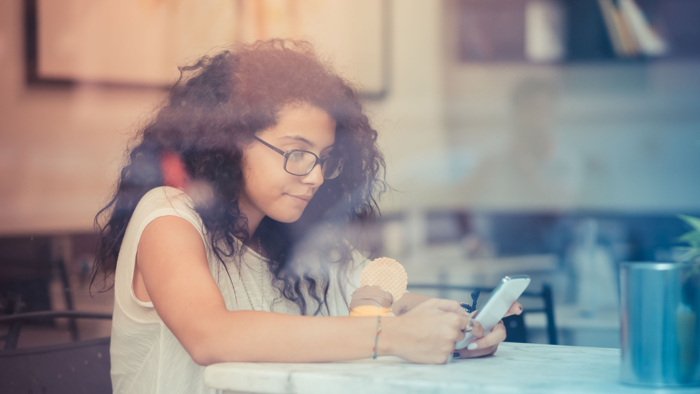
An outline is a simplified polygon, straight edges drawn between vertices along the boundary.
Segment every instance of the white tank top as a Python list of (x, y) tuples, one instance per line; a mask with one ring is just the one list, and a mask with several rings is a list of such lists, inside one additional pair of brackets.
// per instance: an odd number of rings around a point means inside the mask
[[(143, 302), (137, 299), (132, 287), (138, 241), (146, 226), (156, 218), (171, 215), (186, 219), (197, 229), (205, 242), (201, 218), (193, 209), (192, 199), (178, 189), (167, 187), (158, 187), (148, 192), (139, 202), (127, 227), (118, 258), (115, 276), (115, 299), (111, 337), (111, 374), (114, 394), (135, 394), (218, 393), (213, 389), (207, 388), (202, 380), (203, 367), (195, 363), (170, 330), (159, 317), (151, 302)], [(300, 311), (296, 304), (283, 298), (272, 284), (272, 276), (266, 264), (262, 264), (262, 257), (249, 248), (242, 257), (240, 274), (233, 260), (225, 262), (231, 277), (206, 245), (210, 270), (223, 296), (228, 310), (260, 310), (299, 315)], [(321, 315), (348, 316), (348, 303), (354, 290), (359, 287), (361, 270), (368, 262), (359, 252), (353, 250), (353, 262), (349, 265), (348, 274), (340, 277), (332, 270), (328, 296), (329, 311), (323, 311)]]

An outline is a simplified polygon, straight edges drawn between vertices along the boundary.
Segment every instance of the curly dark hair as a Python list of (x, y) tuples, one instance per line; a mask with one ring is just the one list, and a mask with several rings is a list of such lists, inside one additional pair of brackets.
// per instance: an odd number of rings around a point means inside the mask
[[(238, 144), (250, 142), (255, 134), (275, 125), (284, 105), (304, 103), (326, 111), (336, 122), (336, 139), (334, 152), (345, 159), (344, 171), (337, 177), (322, 184), (298, 221), (284, 224), (265, 216), (256, 233), (269, 260), (268, 265), (282, 296), (298, 305), (302, 314), (319, 314), (324, 305), (328, 311), (327, 296), (330, 281), (329, 266), (336, 264), (340, 273), (351, 260), (351, 247), (337, 230), (353, 220), (371, 218), (378, 214), (377, 197), (387, 189), (384, 180), (385, 163), (376, 145), (377, 131), (372, 128), (354, 88), (318, 58), (309, 42), (275, 39), (246, 45), (241, 44), (213, 56), (205, 56), (193, 65), (180, 68), (181, 76), (155, 117), (139, 131), (129, 152), (127, 165), (123, 168), (113, 198), (94, 218), (100, 234), (91, 287), (98, 276), (106, 280), (114, 273), (120, 249), (128, 223), (139, 201), (149, 190), (164, 185), (164, 176), (159, 162), (163, 155), (176, 155), (181, 161), (190, 180), (208, 184), (214, 197), (206, 204), (195, 203), (194, 209), (200, 216), (206, 229), (207, 243), (226, 270), (225, 258), (242, 255), (250, 237), (247, 220), (239, 209), (238, 201), (243, 189), (242, 151)], [(326, 239), (316, 251), (324, 262), (318, 270), (294, 270), (294, 251), (319, 228)], [(305, 293), (315, 301), (313, 308)]]

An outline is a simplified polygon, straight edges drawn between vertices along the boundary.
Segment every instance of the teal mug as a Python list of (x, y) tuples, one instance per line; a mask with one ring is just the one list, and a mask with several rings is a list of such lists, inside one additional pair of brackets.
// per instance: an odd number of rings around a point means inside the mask
[(699, 273), (690, 263), (625, 262), (620, 267), (621, 314), (621, 379), (623, 383), (653, 387), (680, 387), (700, 385), (700, 305)]

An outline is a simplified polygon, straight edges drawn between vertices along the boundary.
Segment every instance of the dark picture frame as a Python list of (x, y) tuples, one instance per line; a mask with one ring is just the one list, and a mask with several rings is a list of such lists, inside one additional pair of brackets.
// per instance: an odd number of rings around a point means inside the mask
[[(170, 88), (170, 84), (126, 81), (102, 80), (74, 78), (67, 78), (43, 75), (40, 70), (40, 62), (42, 54), (39, 32), (41, 28), (40, 11), (40, 0), (24, 0), (25, 70), (25, 80), (28, 87), (47, 87), (70, 88), (80, 84), (87, 84), (107, 88), (156, 89), (164, 90)], [(390, 89), (391, 71), (391, 46), (392, 42), (391, 33), (392, 9), (390, 0), (379, 0), (381, 10), (379, 36), (381, 51), (379, 58), (374, 60), (377, 64), (381, 82), (373, 89), (364, 89), (360, 80), (359, 95), (366, 100), (380, 100), (386, 97)]]

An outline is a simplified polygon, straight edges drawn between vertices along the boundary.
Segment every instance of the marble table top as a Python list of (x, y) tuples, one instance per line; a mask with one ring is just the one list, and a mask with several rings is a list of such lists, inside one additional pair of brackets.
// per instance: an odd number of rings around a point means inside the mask
[(619, 349), (614, 349), (507, 343), (502, 343), (494, 356), (475, 359), (458, 359), (447, 365), (427, 365), (407, 363), (396, 357), (381, 357), (376, 360), (369, 359), (335, 363), (222, 363), (205, 367), (204, 382), (209, 387), (223, 390), (227, 393), (430, 393), (530, 393), (534, 394), (561, 393), (569, 394), (582, 393), (602, 394), (607, 393), (700, 393), (700, 388), (680, 389), (664, 391), (624, 385), (619, 382)]

